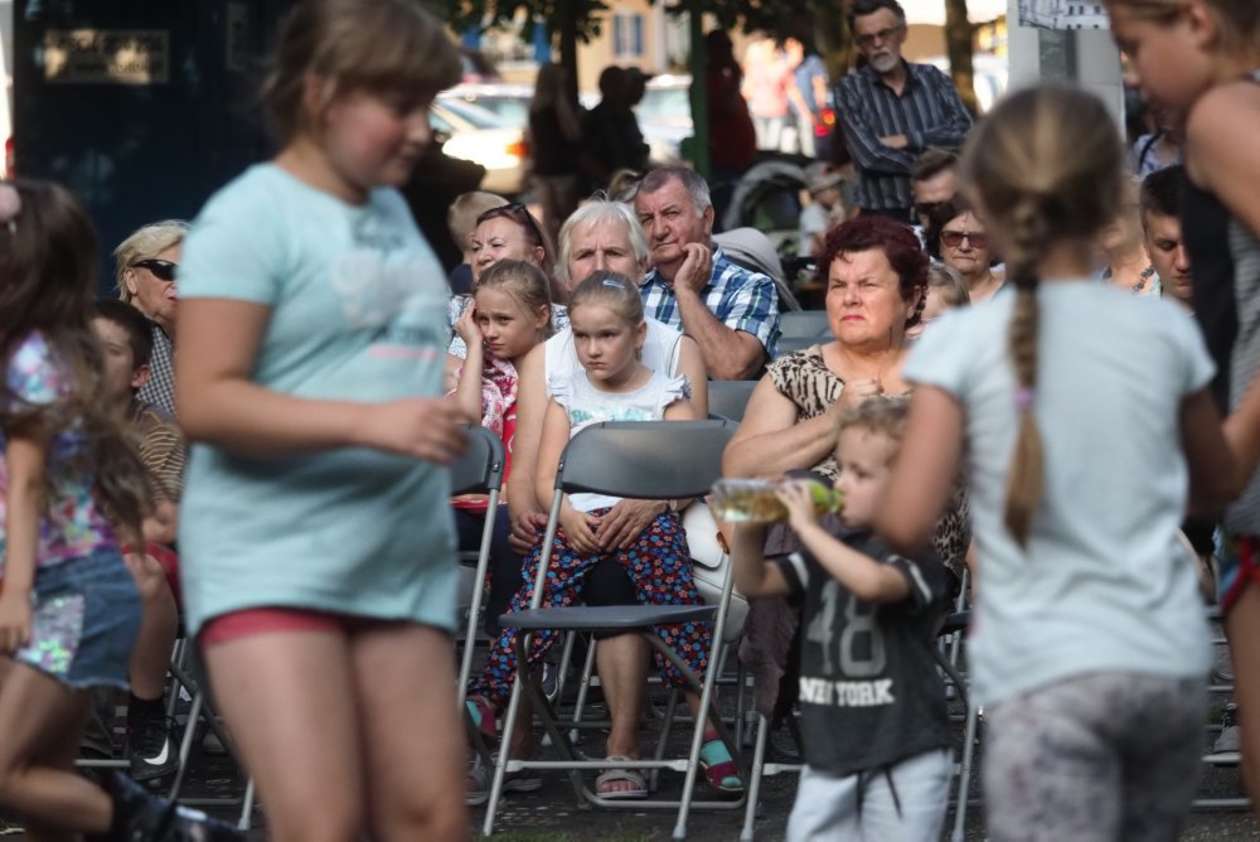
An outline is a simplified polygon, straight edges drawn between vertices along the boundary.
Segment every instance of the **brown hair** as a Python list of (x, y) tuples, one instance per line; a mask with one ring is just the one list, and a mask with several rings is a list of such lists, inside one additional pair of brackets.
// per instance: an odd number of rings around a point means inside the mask
[(593, 273), (580, 283), (571, 296), (569, 306), (570, 312), (587, 303), (598, 304), (607, 307), (630, 326), (636, 326), (644, 322), (644, 306), (637, 286), (623, 275), (611, 271), (601, 270)]
[(438, 92), (459, 82), (462, 75), (460, 55), (440, 22), (413, 0), (301, 0), (284, 18), (261, 94), (272, 130), (278, 141), (287, 144), (313, 116), (305, 113), (303, 101), (306, 78), (311, 74), (333, 83), (320, 107), (325, 106), (337, 95), (356, 90), (401, 93), (409, 101), (424, 102), (432, 99)]
[(911, 170), (911, 180), (916, 182), (925, 181), (949, 169), (957, 167), (959, 158), (955, 151), (939, 147), (930, 147), (917, 158)]
[(508, 294), (529, 313), (534, 314), (543, 309), (549, 315), (544, 335), (551, 336), (552, 326), (550, 318), (551, 302), (549, 289), (550, 283), (546, 275), (535, 265), (525, 261), (505, 259), (497, 262), (488, 268), (481, 276), (474, 294), (487, 289), (498, 289)]
[(1124, 152), (1112, 117), (1099, 99), (1082, 91), (1058, 87), (1040, 87), (1023, 90), (1008, 97), (980, 122), (966, 146), (961, 163), (963, 181), (990, 226), (1004, 231), (1008, 274), (1017, 291), (1009, 331), (1010, 356), (1017, 382), (1018, 433), (1008, 482), (1005, 523), (1021, 546), (1027, 544), (1032, 518), (1043, 493), (1043, 448), (1033, 411), (1037, 372), (1039, 262), (1052, 243), (1070, 241), (1088, 243), (1116, 213), (1124, 175)]
[(890, 458), (894, 458), (903, 438), (909, 407), (909, 400), (904, 397), (879, 395), (868, 399), (844, 412), (838, 421), (838, 430), (842, 432), (851, 428), (856, 428), (877, 434), (886, 436), (898, 445)]
[[(94, 478), (96, 495), (109, 515), (138, 533), (149, 500), (142, 462), (103, 396), (102, 359), (99, 344), (91, 326), (96, 285), (97, 241), (91, 222), (77, 199), (65, 187), (46, 181), (18, 180), (0, 183), (0, 189), (16, 190), (21, 208), (11, 222), (0, 227), (0, 360), (7, 361), (32, 332), (41, 333), (57, 364), (70, 380), (68, 392), (50, 404), (31, 404), (13, 393), (7, 382), (0, 382), (0, 427), (5, 429), (35, 422), (51, 435), (77, 425), (88, 445), (71, 467)], [(47, 481), (53, 485), (63, 478), (49, 474)]]

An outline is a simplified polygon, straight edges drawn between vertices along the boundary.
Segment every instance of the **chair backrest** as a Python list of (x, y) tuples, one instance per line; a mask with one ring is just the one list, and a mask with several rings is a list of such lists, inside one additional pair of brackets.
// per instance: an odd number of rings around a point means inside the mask
[(776, 359), (805, 349), (816, 344), (826, 344), (829, 340), (825, 338), (816, 337), (804, 337), (800, 336), (792, 337), (784, 336), (779, 338), (776, 346), (775, 357)]
[(737, 422), (742, 421), (748, 401), (759, 381), (711, 381), (708, 383), (709, 411), (714, 415)]
[(505, 454), (503, 443), (497, 435), (484, 427), (471, 426), (465, 429), (468, 446), (462, 457), (449, 468), (450, 472), (452, 494), (487, 493), (501, 488), (504, 468)]
[(801, 310), (782, 312), (780, 316), (780, 326), (781, 336), (785, 338), (807, 337), (816, 338), (829, 329), (829, 324), (826, 310)]
[(604, 422), (583, 429), (566, 445), (557, 474), (556, 487), (566, 493), (589, 492), (643, 499), (674, 499), (703, 496), (721, 475), (721, 454), (738, 426), (729, 420), (706, 421)]

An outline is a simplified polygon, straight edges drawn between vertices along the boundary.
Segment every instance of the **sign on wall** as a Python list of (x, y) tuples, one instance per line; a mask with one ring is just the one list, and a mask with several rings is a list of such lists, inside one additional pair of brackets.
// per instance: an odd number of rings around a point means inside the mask
[(1108, 29), (1108, 19), (1102, 3), (1085, 0), (1019, 0), (1020, 24), (1024, 26), (1032, 26), (1058, 30), (1101, 29)]
[(170, 36), (167, 30), (143, 30), (51, 29), (44, 32), (43, 59), (45, 80), (51, 83), (140, 85), (164, 84), (169, 81), (170, 55)]

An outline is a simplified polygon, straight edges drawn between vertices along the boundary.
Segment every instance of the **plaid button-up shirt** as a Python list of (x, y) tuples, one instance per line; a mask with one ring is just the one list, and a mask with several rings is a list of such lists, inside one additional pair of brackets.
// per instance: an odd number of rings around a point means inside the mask
[[(913, 203), (910, 173), (918, 156), (928, 147), (960, 147), (971, 125), (971, 119), (950, 78), (935, 66), (907, 63), (908, 79), (902, 94), (898, 96), (869, 65), (851, 72), (839, 82), (837, 98), (846, 145), (859, 171), (859, 203), (862, 208), (873, 210), (909, 209)], [(893, 149), (881, 143), (878, 138), (903, 134), (909, 143), (905, 149)]]
[(150, 363), (150, 378), (139, 390), (138, 397), (141, 401), (158, 407), (171, 417), (175, 417), (175, 402), (173, 360), (173, 347), (170, 339), (155, 323), (152, 327), (153, 348)]
[[(773, 280), (766, 275), (750, 271), (732, 262), (720, 248), (714, 248), (710, 283), (700, 292), (703, 301), (716, 318), (730, 329), (748, 332), (759, 340), (769, 356), (773, 357), (779, 334), (779, 312), (777, 292)], [(646, 315), (684, 332), (681, 315), (673, 286), (665, 281), (654, 268), (645, 278), (640, 288)]]

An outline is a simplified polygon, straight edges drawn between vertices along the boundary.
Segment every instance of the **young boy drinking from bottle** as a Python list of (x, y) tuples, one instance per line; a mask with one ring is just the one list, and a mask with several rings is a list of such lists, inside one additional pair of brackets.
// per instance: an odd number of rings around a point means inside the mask
[(943, 564), (930, 554), (912, 560), (892, 553), (870, 529), (900, 445), (908, 405), (903, 399), (876, 397), (849, 410), (841, 417), (836, 455), (840, 470), (835, 487), (844, 497), (838, 527), (830, 531), (818, 522), (809, 480), (787, 480), (776, 493), (803, 548), (782, 560), (767, 562), (763, 553), (764, 526), (739, 523), (733, 543), (735, 586), (749, 598), (782, 594), (803, 603), (799, 701), (806, 761), (788, 826), (788, 842), (832, 840), (937, 840), (941, 831), (951, 770), (945, 693), (932, 653), (935, 625), (945, 601), (947, 581)]

